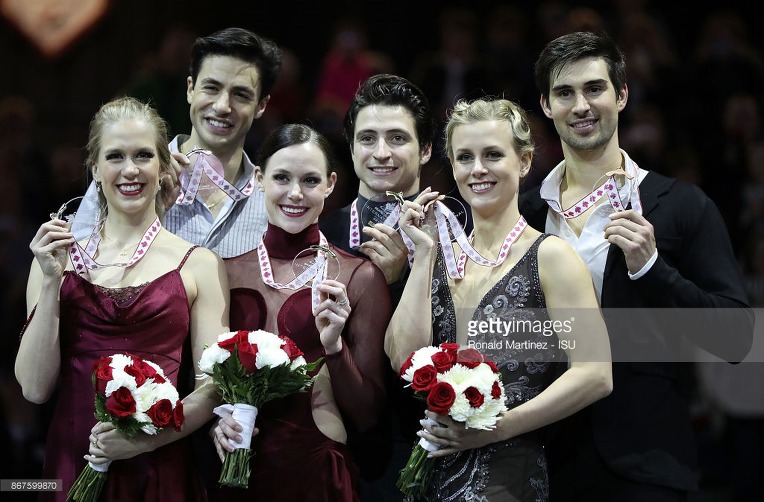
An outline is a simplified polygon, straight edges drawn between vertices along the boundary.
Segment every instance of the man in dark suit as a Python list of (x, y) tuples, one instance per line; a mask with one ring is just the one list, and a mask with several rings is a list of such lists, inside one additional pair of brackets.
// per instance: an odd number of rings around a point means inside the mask
[(562, 237), (575, 247), (591, 271), (607, 324), (613, 353), (613, 393), (551, 428), (549, 445), (550, 501), (687, 501), (689, 492), (697, 490), (696, 451), (682, 378), (691, 366), (682, 362), (683, 338), (732, 363), (746, 356), (752, 341), (753, 315), (746, 298), (726, 228), (715, 204), (698, 187), (640, 169), (618, 143), (618, 115), (626, 106), (628, 95), (624, 55), (607, 35), (582, 32), (564, 35), (550, 42), (540, 53), (534, 69), (543, 113), (553, 121), (562, 143), (564, 159), (538, 186), (521, 194), (520, 209), (530, 225)]
[[(344, 133), (349, 145), (355, 172), (359, 180), (358, 196), (352, 203), (320, 219), (319, 225), (327, 240), (336, 246), (358, 256), (368, 258), (385, 273), (394, 308), (398, 304), (409, 273), (408, 250), (399, 231), (391, 226), (383, 224), (385, 203), (376, 201), (389, 190), (410, 201), (419, 194), (422, 167), (430, 160), (436, 127), (427, 97), (415, 84), (400, 76), (378, 73), (360, 84), (345, 117)], [(361, 468), (360, 492), (363, 502), (386, 502), (401, 501), (404, 497), (395, 485), (399, 470), (404, 467), (421, 426), (418, 421), (424, 417), (424, 407), (402, 383), (391, 368), (387, 375), (388, 413), (371, 432), (360, 434), (350, 432), (349, 443)]]

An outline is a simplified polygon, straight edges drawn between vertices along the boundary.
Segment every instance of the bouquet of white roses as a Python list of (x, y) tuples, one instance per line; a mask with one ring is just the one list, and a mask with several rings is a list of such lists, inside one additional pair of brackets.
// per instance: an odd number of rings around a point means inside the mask
[[(426, 401), (428, 410), (439, 415), (448, 415), (455, 421), (464, 423), (466, 428), (489, 430), (494, 428), (501, 414), (507, 410), (500, 372), (494, 363), (473, 348), (460, 348), (457, 344), (444, 343), (439, 346), (427, 346), (413, 352), (400, 368), (400, 376), (414, 391), (416, 396)], [(436, 451), (439, 447), (422, 438), (415, 446), (405, 467), (401, 470), (396, 486), (408, 497), (418, 498), (424, 494), (435, 460), (427, 457), (429, 452)]]
[(242, 433), (243, 443), (230, 442), (236, 447), (235, 451), (226, 454), (219, 481), (222, 485), (247, 488), (250, 472), (250, 440), (257, 414), (257, 409), (270, 400), (306, 390), (314, 381), (310, 374), (321, 363), (320, 359), (312, 363), (306, 362), (301, 351), (290, 338), (261, 330), (228, 332), (220, 335), (217, 342), (204, 350), (199, 363), (200, 370), (211, 377), (221, 393), (223, 401), (228, 404), (221, 407), (232, 414), (244, 429)]
[[(100, 358), (94, 365), (93, 382), (96, 391), (95, 400), (95, 416), (99, 421), (112, 423), (120, 432), (129, 437), (133, 437), (140, 432), (153, 435), (163, 428), (172, 426), (178, 432), (184, 422), (183, 407), (177, 391), (157, 364), (129, 354), (116, 354)], [(79, 502), (95, 502), (98, 498), (106, 479), (109, 463), (100, 465), (89, 463), (77, 478), (68, 493), (67, 499)]]

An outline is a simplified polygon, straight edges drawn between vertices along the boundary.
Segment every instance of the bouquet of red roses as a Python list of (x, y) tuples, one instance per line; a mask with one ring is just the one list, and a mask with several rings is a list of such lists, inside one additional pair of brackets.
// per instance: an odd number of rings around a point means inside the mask
[(314, 380), (309, 374), (320, 364), (321, 359), (311, 363), (306, 363), (302, 352), (290, 338), (261, 330), (228, 332), (220, 335), (217, 342), (204, 350), (199, 363), (200, 371), (211, 376), (221, 393), (225, 405), (216, 408), (216, 413), (222, 409), (230, 413), (243, 427), (241, 444), (231, 440), (236, 449), (226, 454), (219, 481), (222, 485), (247, 488), (250, 474), (250, 443), (258, 408), (270, 400), (306, 390)]
[[(129, 354), (115, 354), (101, 358), (94, 364), (93, 383), (95, 390), (95, 416), (98, 421), (113, 423), (120, 432), (129, 437), (133, 437), (140, 432), (153, 435), (163, 428), (172, 426), (178, 432), (184, 422), (183, 407), (177, 391), (157, 364)], [(80, 502), (96, 502), (105, 482), (109, 463), (100, 465), (89, 463), (77, 478), (68, 493), (67, 499)]]
[[(428, 410), (439, 415), (448, 415), (455, 421), (464, 423), (466, 428), (471, 428), (488, 430), (493, 429), (501, 414), (507, 410), (500, 372), (494, 363), (473, 348), (460, 348), (457, 344), (444, 343), (439, 346), (427, 346), (413, 352), (400, 369), (400, 378), (409, 384), (417, 397), (426, 401)], [(427, 457), (429, 452), (436, 451), (439, 447), (422, 438), (414, 447), (406, 466), (401, 470), (396, 486), (408, 497), (418, 498), (424, 494), (435, 460)]]

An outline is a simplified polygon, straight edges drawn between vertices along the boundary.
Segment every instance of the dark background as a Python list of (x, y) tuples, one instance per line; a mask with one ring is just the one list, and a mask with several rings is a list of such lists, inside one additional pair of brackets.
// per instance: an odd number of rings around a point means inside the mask
[[(344, 107), (320, 99), (322, 64), (331, 47), (337, 23), (352, 16), (367, 40), (360, 54), (378, 63), (371, 71), (390, 71), (410, 78), (425, 89), (437, 110), (445, 110), (456, 98), (484, 94), (503, 95), (520, 103), (530, 112), (538, 147), (530, 183), (536, 183), (563, 157), (551, 123), (541, 114), (532, 80), (532, 64), (541, 47), (554, 36), (577, 29), (606, 29), (624, 47), (629, 67), (630, 101), (621, 118), (621, 145), (640, 166), (698, 183), (718, 204), (726, 220), (754, 304), (760, 306), (759, 294), (764, 290), (764, 145), (761, 94), (764, 84), (761, 25), (743, 1), (725, 1), (705, 9), (693, 3), (640, 0), (577, 2), (430, 2), (377, 0), (361, 1), (112, 0), (105, 17), (55, 57), (46, 57), (10, 23), (0, 16), (0, 220), (0, 399), (0, 453), (5, 455), (1, 478), (38, 478), (43, 451), (47, 406), (35, 406), (24, 401), (13, 376), (13, 359), (25, 317), (24, 287), (32, 255), (27, 246), (40, 223), (65, 200), (83, 193), (87, 183), (82, 164), (89, 120), (101, 104), (124, 92), (153, 98), (175, 133), (190, 131), (185, 93), (188, 57), (186, 42), (228, 26), (241, 26), (273, 39), (288, 52), (290, 79), (284, 79), (261, 120), (256, 121), (246, 147), (251, 157), (268, 128), (285, 121), (307, 121), (327, 134), (338, 145), (340, 186), (326, 210), (346, 204), (357, 186), (346, 146), (337, 129)], [(727, 435), (736, 414), (717, 405), (694, 377), (688, 382), (703, 466), (703, 491), (696, 500), (733, 500), (741, 473), (734, 461), (759, 470), (744, 478), (760, 478), (764, 461), (763, 411), (742, 418), (756, 425), (744, 440), (749, 450), (739, 450)], [(442, 98), (429, 94), (439, 83), (430, 70), (443, 46), (439, 25), (440, 14), (452, 7), (468, 9), (456, 17), (465, 21), (474, 50), (470, 60), (484, 78), (466, 83), (459, 94)], [(453, 188), (449, 167), (438, 151), (424, 172), (425, 182), (447, 191)], [(499, 19), (515, 45), (501, 53), (489, 43), (490, 24)], [(513, 14), (504, 19), (496, 8), (505, 6)], [(175, 52), (160, 49), (170, 40), (175, 41)], [(744, 383), (761, 389), (764, 380)]]

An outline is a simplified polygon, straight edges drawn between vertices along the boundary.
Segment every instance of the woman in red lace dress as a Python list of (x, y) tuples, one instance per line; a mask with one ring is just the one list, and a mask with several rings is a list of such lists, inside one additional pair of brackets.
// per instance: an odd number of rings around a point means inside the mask
[[(303, 500), (337, 502), (358, 500), (356, 485), (357, 467), (346, 445), (348, 431), (363, 431), (375, 424), (384, 402), (383, 371), (388, 362), (383, 349), (384, 333), (391, 314), (389, 295), (383, 273), (369, 261), (352, 256), (329, 244), (318, 229), (317, 220), (336, 183), (331, 146), (323, 136), (306, 125), (288, 124), (273, 131), (260, 148), (256, 173), (259, 189), (264, 191), (269, 220), (266, 232), (259, 248), (241, 256), (225, 260), (231, 291), (231, 329), (261, 329), (289, 336), (300, 347), (308, 361), (323, 357), (314, 385), (309, 391), (268, 402), (259, 412), (256, 425), (260, 432), (253, 439), (252, 471), (248, 490), (234, 488), (222, 490), (221, 499), (288, 501)], [(218, 453), (223, 459), (223, 449), (234, 450), (226, 438), (240, 439), (238, 423), (226, 416), (215, 430)], [(300, 277), (318, 255), (327, 259), (324, 277)]]

